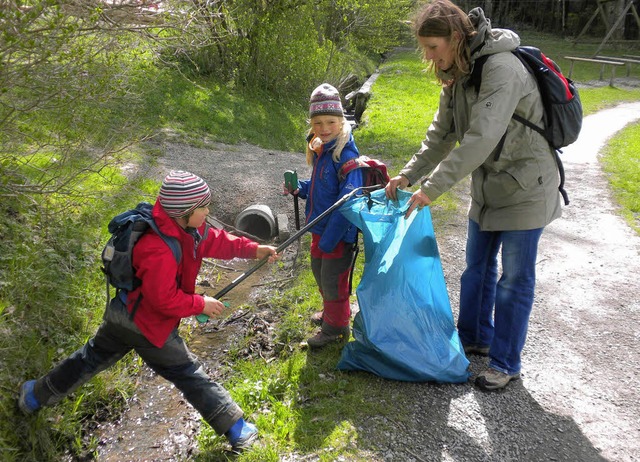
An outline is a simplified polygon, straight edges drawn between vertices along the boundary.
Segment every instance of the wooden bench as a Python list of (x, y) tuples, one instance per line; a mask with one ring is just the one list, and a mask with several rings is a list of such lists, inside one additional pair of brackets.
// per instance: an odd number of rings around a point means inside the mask
[(570, 79), (575, 61), (596, 63), (601, 65), (600, 72), (600, 80), (604, 80), (604, 71), (606, 65), (610, 65), (612, 70), (611, 75), (610, 82), (610, 86), (614, 87), (615, 71), (615, 67), (625, 65), (625, 63), (618, 61), (600, 59), (592, 58), (579, 57), (565, 56), (564, 59), (570, 60), (571, 64), (569, 72), (567, 75)]
[(630, 58), (632, 57), (626, 57), (630, 55), (625, 55), (625, 57), (614, 57), (598, 55), (599, 56), (595, 56), (595, 59), (598, 59), (614, 61), (619, 61), (625, 63), (627, 71), (626, 76), (628, 77), (630, 76), (631, 66), (633, 64), (640, 64), (640, 57)]

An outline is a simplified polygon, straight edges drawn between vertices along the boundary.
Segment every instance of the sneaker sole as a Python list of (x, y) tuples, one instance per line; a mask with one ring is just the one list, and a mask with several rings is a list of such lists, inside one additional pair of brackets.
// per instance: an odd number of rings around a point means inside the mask
[(249, 436), (246, 440), (241, 443), (234, 446), (232, 446), (232, 452), (236, 454), (239, 454), (248, 449), (255, 443), (258, 437), (258, 432), (255, 432)]

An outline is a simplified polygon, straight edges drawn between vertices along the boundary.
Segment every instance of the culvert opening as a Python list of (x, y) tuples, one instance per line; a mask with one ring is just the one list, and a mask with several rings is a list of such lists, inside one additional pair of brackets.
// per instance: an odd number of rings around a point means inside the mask
[(269, 207), (262, 205), (253, 205), (242, 211), (237, 217), (235, 223), (235, 227), (242, 231), (253, 235), (261, 239), (266, 240), (270, 239), (276, 234), (277, 228), (276, 221)]

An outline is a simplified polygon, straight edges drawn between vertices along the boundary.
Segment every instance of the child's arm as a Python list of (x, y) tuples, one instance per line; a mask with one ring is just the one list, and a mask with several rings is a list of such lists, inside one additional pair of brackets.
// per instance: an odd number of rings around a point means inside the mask
[(257, 251), (259, 244), (250, 239), (243, 237), (234, 236), (221, 229), (209, 228), (207, 238), (199, 244), (203, 249), (203, 258), (212, 258), (228, 260), (234, 258), (240, 258), (251, 259), (256, 258)]
[[(329, 217), (327, 224), (318, 244), (321, 250), (328, 253), (332, 252), (338, 242), (343, 239), (348, 229), (353, 226), (342, 214), (339, 210), (334, 210)], [(357, 188), (363, 186), (363, 177), (361, 169), (357, 168), (349, 172), (345, 178), (340, 184), (340, 190), (336, 201)], [(343, 161), (349, 160), (343, 158)]]
[(298, 188), (298, 197), (303, 198), (301, 199), (306, 199), (308, 195), (310, 180), (299, 180), (298, 183), (299, 187)]

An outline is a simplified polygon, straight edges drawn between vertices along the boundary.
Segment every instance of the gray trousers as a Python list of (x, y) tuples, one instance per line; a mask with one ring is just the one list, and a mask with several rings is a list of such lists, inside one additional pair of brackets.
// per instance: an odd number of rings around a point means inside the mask
[(34, 393), (39, 402), (45, 406), (53, 405), (85, 383), (97, 374), (113, 365), (132, 349), (158, 374), (174, 384), (182, 393), (187, 401), (194, 407), (211, 426), (217, 434), (224, 434), (243, 416), (243, 412), (233, 400), (227, 390), (219, 384), (211, 380), (194, 354), (189, 350), (175, 328), (162, 348), (158, 348), (149, 342), (130, 318), (128, 311), (119, 298), (115, 296), (106, 311), (102, 322), (94, 337), (79, 349), (36, 382)]

